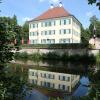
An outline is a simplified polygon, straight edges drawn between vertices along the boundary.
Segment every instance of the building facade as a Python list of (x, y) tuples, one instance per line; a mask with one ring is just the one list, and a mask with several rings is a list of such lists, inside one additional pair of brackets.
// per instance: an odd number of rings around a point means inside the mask
[(96, 39), (92, 38), (89, 40), (89, 44), (93, 45), (94, 49), (100, 49), (100, 38), (94, 38)]
[(29, 83), (44, 87), (49, 88), (55, 89), (63, 91), (67, 91), (67, 93), (71, 93), (73, 89), (79, 81), (80, 77), (79, 75), (68, 74), (55, 72), (45, 71), (41, 70), (29, 69), (29, 76), (28, 80), (29, 78)]
[(53, 7), (47, 10), (47, 11), (36, 18), (30, 21), (29, 22), (29, 36), (30, 44), (53, 44), (70, 43), (80, 43), (81, 41), (81, 24), (76, 17), (67, 12), (62, 6), (57, 6), (59, 7)]

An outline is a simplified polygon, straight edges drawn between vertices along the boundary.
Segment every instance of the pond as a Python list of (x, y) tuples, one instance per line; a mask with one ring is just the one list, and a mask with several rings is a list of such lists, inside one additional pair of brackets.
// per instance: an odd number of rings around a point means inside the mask
[(25, 98), (25, 100), (71, 100), (71, 98), (77, 98), (88, 95), (88, 93), (90, 89), (89, 84), (90, 86), (90, 82), (88, 74), (90, 70), (90, 68), (94, 68), (95, 65), (93, 64), (90, 65), (86, 64), (75, 63), (67, 62), (69, 63), (64, 62), (54, 61), (44, 61), (36, 62), (28, 60), (29, 61), (16, 61), (11, 64), (13, 67), (15, 71), (16, 69), (16, 68), (20, 67), (22, 74), (20, 75), (24, 76), (25, 79), (27, 83), (31, 85), (32, 89), (28, 91), (28, 93)]

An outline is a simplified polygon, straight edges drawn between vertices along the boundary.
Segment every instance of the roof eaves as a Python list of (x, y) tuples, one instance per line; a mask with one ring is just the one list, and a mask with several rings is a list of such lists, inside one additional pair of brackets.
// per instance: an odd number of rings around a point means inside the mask
[(69, 15), (67, 16), (63, 16), (50, 18), (38, 19), (34, 19), (30, 21), (27, 22), (30, 22), (36, 21), (45, 20), (52, 19), (59, 18), (72, 16), (73, 15)]

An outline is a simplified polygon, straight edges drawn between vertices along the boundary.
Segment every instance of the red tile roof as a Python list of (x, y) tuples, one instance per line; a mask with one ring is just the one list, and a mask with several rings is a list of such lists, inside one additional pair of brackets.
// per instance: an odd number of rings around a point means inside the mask
[(45, 12), (39, 16), (32, 20), (30, 21), (39, 20), (43, 20), (55, 18), (64, 17), (66, 17), (72, 15), (68, 12), (62, 7), (56, 7), (49, 9)]

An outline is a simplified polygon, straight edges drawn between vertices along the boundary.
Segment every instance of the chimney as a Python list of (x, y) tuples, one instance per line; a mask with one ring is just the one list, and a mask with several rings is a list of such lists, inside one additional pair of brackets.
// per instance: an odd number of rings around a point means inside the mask
[(63, 6), (61, 1), (60, 3), (59, 1), (59, 7), (62, 7)]
[(52, 3), (50, 7), (52, 10), (54, 7), (54, 5)]

